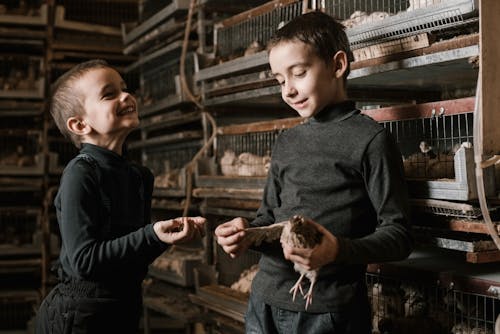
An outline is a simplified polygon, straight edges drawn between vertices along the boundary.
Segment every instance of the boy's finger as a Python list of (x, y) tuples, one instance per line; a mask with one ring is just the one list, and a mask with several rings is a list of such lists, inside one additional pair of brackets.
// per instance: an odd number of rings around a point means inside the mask
[(215, 233), (217, 236), (224, 237), (228, 237), (240, 231), (237, 227), (231, 224), (226, 224), (228, 223), (221, 225), (216, 228)]
[(206, 223), (206, 218), (199, 216), (195, 217), (190, 217), (188, 218), (194, 222), (194, 223), (198, 225), (202, 225)]
[(163, 232), (167, 231), (173, 227), (174, 227), (178, 224), (171, 219), (169, 220), (163, 221), (159, 221), (156, 223), (160, 224), (161, 230)]
[(228, 235), (230, 236), (218, 236), (217, 238), (217, 242), (222, 246), (227, 246), (237, 244), (244, 238), (245, 233), (243, 232), (239, 232), (239, 233)]

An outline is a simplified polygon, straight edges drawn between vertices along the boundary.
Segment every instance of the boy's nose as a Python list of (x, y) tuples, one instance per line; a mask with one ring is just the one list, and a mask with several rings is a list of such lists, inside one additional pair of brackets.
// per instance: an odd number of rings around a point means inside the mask
[(296, 95), (297, 94), (297, 90), (291, 85), (287, 84), (285, 84), (284, 91), (286, 97), (292, 97)]
[(122, 93), (121, 91), (120, 100), (120, 101), (124, 102), (125, 101), (129, 98), (131, 97), (130, 93), (123, 91)]

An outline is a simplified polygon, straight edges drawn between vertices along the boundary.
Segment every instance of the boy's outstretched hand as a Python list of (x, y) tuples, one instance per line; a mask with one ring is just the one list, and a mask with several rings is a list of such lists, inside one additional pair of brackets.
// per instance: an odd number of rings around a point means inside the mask
[(233, 258), (238, 256), (247, 249), (250, 245), (245, 238), (245, 230), (248, 226), (248, 221), (243, 218), (239, 217), (232, 220), (222, 224), (218, 226), (215, 230), (215, 235), (218, 243), (224, 250), (228, 254)]
[(199, 236), (201, 237), (205, 235), (204, 226), (206, 222), (206, 219), (202, 217), (180, 217), (164, 221), (159, 221), (153, 224), (153, 228), (156, 234), (161, 241), (168, 244), (177, 244), (189, 241)]

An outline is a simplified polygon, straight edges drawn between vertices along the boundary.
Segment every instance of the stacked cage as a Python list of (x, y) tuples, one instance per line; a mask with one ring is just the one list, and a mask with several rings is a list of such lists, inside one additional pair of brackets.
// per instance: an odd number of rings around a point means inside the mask
[[(191, 189), (189, 164), (206, 141), (206, 121), (199, 110), (195, 107), (197, 91), (192, 79), (200, 64), (207, 61), (195, 51), (206, 52), (210, 47), (207, 36), (212, 34), (210, 27), (213, 17), (252, 5), (253, 1), (246, 3), (211, 0), (207, 1), (198, 1), (193, 10), (189, 11), (191, 0), (149, 1), (140, 1), (138, 8), (139, 18), (138, 22), (121, 25), (125, 54), (137, 56), (137, 60), (125, 69), (125, 78), (136, 79), (136, 93), (139, 106), (139, 115), (141, 120), (140, 131), (131, 137), (128, 147), (130, 154), (152, 171), (155, 177), (153, 197), (153, 220), (163, 220), (179, 216), (187, 209), (191, 216), (198, 211), (197, 202), (185, 200)], [(168, 315), (180, 320), (184, 327), (199, 320), (200, 309), (187, 301), (187, 295), (194, 286), (194, 269), (207, 261), (210, 246), (206, 239), (189, 246), (171, 248), (155, 260), (149, 268), (150, 284), (147, 289), (145, 300), (145, 318), (148, 323), (153, 311)]]
[[(135, 58), (122, 54), (123, 49), (120, 26), (122, 22), (132, 21), (137, 18), (137, 5), (131, 2), (123, 2), (118, 7), (108, 1), (97, 0), (87, 1), (73, 1), (59, 0), (55, 2), (54, 25), (54, 33), (52, 63), (52, 70), (64, 71), (82, 61), (94, 58), (104, 59), (117, 68), (122, 68), (131, 62)], [(54, 74), (54, 79), (58, 76)]]
[[(200, 84), (203, 103), (208, 106), (232, 105), (246, 103), (257, 97), (254, 103), (265, 102), (269, 105), (280, 101), (275, 98), (277, 91), (274, 78), (270, 75), (265, 45), (277, 28), (295, 17), (303, 13), (306, 9), (303, 1), (275, 0), (221, 21), (214, 25), (214, 59), (212, 63), (202, 69), (196, 74), (195, 81)], [(264, 101), (267, 96), (272, 96), (271, 100)]]
[(1, 86), (0, 93), (0, 97), (5, 98), (42, 98), (44, 94), (45, 84), (45, 79), (43, 67), (43, 60), (40, 56), (18, 55), (0, 55), (0, 82)]
[[(281, 120), (236, 124), (218, 127), (212, 150), (213, 156), (198, 160), (193, 196), (202, 200), (200, 211), (211, 223), (211, 235), (217, 226), (235, 217), (254, 218), (261, 201), (270, 162), (270, 158), (275, 141), (280, 133), (300, 123), (302, 118), (289, 118)], [(207, 309), (215, 323), (214, 328), (215, 333), (242, 333), (250, 288), (252, 280), (258, 269), (257, 264), (261, 254), (250, 249), (233, 260), (213, 239), (211, 267), (199, 267), (196, 294), (190, 297), (197, 304)]]
[(45, 144), (43, 118), (47, 74), (44, 53), (46, 27), (48, 22), (48, 6), (45, 1), (32, 1), (8, 0), (0, 3), (0, 173), (0, 331), (19, 331), (27, 329), (27, 324), (40, 300), (41, 276), (43, 265), (41, 250), (44, 242), (41, 232), (42, 205), (44, 178), (46, 167), (44, 149)]
[(495, 292), (497, 288), (491, 280), (481, 276), (481, 270), (475, 270), (456, 263), (454, 257), (447, 258), (457, 266), (452, 269), (447, 265), (436, 268), (434, 262), (416, 258), (413, 265), (407, 268), (405, 273), (395, 267), (379, 265), (375, 270), (369, 270), (366, 276), (367, 289), (372, 308), (372, 324), (374, 333), (454, 333), (494, 333), (495, 322), (500, 312), (498, 296)]
[(273, 145), (280, 132), (300, 123), (301, 119), (296, 118), (231, 125), (218, 128), (216, 137), (214, 141), (214, 155), (198, 162), (195, 181), (196, 187), (193, 191), (193, 195), (204, 200), (201, 210), (205, 214), (214, 214), (228, 217), (241, 216), (249, 218), (253, 218), (262, 198), (263, 190), (266, 180)]
[[(420, 104), (411, 106), (389, 107), (363, 111), (378, 121), (392, 134), (399, 146), (402, 156), (404, 168), (414, 209), (414, 228), (418, 239), (421, 243), (466, 252), (469, 260), (477, 261), (476, 255), (496, 250), (495, 244), (490, 240), (486, 229), (479, 230), (451, 223), (458, 220), (481, 224), (481, 212), (476, 203), (477, 195), (473, 140), (473, 123), (474, 97)], [(484, 169), (484, 183), (487, 196), (494, 197), (496, 193), (494, 167)], [(490, 208), (492, 214), (496, 214), (496, 206)]]
[(400, 0), (380, 1), (369, 1), (327, 0), (321, 2), (321, 6), (324, 11), (340, 20), (346, 26), (346, 30), (352, 49), (360, 53), (361, 49), (377, 44), (383, 44), (390, 45), (392, 41), (427, 33), (437, 33), (450, 36), (450, 31), (454, 32), (464, 26), (477, 21), (478, 3), (473, 0), (455, 0), (451, 1), (433, 0), (416, 0), (404, 1)]

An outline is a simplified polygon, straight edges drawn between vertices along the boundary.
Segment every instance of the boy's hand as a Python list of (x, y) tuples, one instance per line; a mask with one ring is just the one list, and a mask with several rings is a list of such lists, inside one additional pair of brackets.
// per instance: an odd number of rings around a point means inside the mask
[(222, 224), (218, 226), (215, 230), (215, 235), (218, 243), (231, 258), (235, 258), (238, 256), (248, 248), (250, 244), (247, 242), (245, 242), (245, 233), (244, 229), (248, 227), (248, 221), (244, 218), (239, 217), (232, 220)]
[(315, 225), (318, 230), (323, 234), (321, 241), (315, 248), (305, 248), (293, 247), (287, 243), (282, 243), (284, 257), (288, 260), (301, 265), (306, 270), (314, 270), (334, 261), (337, 257), (339, 250), (337, 238), (325, 228), (321, 225), (310, 220), (309, 222)]
[(189, 241), (196, 237), (201, 237), (205, 235), (204, 226), (206, 222), (206, 219), (202, 217), (181, 217), (164, 221), (154, 222), (153, 228), (156, 234), (161, 241), (168, 244), (177, 244)]

